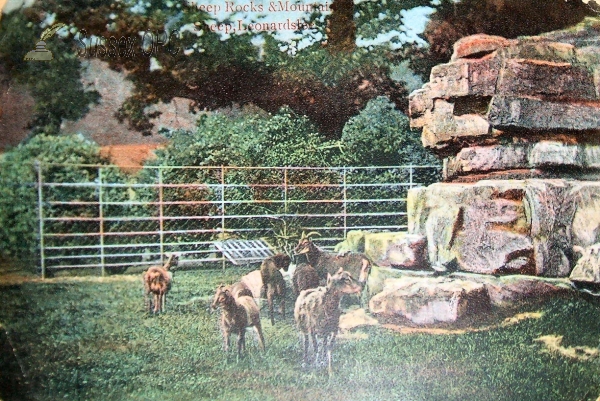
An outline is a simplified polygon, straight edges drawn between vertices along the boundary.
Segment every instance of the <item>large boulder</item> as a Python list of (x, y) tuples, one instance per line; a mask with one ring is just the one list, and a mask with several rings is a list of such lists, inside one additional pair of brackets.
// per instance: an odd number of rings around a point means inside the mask
[(440, 323), (457, 324), (468, 321), (486, 320), (492, 308), (500, 315), (528, 302), (538, 302), (545, 298), (573, 291), (567, 279), (551, 279), (523, 276), (511, 276), (497, 277), (486, 275), (458, 273), (447, 276), (427, 276), (403, 275), (385, 280), (382, 291), (373, 296), (369, 303), (370, 312), (383, 321), (402, 324), (428, 325)]
[(389, 266), (402, 269), (423, 270), (427, 270), (429, 265), (427, 257), (427, 245), (425, 236), (408, 234), (399, 240), (389, 245), (387, 249), (385, 259), (379, 261), (378, 264), (382, 266)]
[(600, 205), (600, 183), (552, 179), (533, 179), (529, 180), (485, 180), (474, 183), (434, 184), (426, 188), (410, 189), (408, 197), (409, 233), (426, 237), (429, 262), (433, 264), (446, 264), (456, 259), (459, 270), (476, 273), (493, 274), (523, 274), (552, 277), (567, 277), (572, 270), (572, 245), (586, 246), (600, 241), (600, 214), (596, 213)]
[(380, 233), (367, 233), (365, 236), (365, 254), (376, 264), (386, 259), (388, 249), (394, 244), (404, 239), (407, 233), (405, 232), (382, 232)]
[(596, 244), (584, 248), (576, 246), (575, 248), (576, 252), (581, 253), (581, 255), (570, 275), (570, 280), (576, 283), (597, 285), (600, 284), (600, 244)]
[(452, 279), (444, 277), (432, 277), (424, 278), (406, 277), (398, 279), (388, 280), (385, 284), (383, 291), (372, 298), (369, 303), (370, 312), (382, 318), (401, 321), (405, 319), (419, 325), (424, 325), (438, 323), (451, 323), (459, 321), (464, 318), (479, 313), (490, 312), (490, 300), (484, 285), (471, 281)]

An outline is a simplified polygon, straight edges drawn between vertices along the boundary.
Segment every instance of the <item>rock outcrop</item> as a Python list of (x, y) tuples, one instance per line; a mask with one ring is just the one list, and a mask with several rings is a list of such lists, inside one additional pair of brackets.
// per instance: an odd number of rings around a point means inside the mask
[(521, 274), (551, 277), (568, 277), (577, 259), (572, 246), (586, 247), (600, 241), (600, 114), (600, 18), (590, 18), (574, 28), (533, 37), (513, 39), (484, 35), (471, 36), (456, 42), (451, 62), (432, 68), (430, 82), (410, 95), (410, 113), (412, 127), (422, 127), (422, 143), (444, 158), (444, 183), (411, 190), (408, 197), (409, 233), (426, 237), (428, 261), (434, 266), (456, 260), (459, 270), (487, 274)]
[(594, 175), (598, 179), (600, 134), (600, 39), (597, 32), (600, 25), (600, 19), (589, 18), (577, 27), (534, 37), (510, 40), (495, 36), (477, 35), (461, 39), (456, 43), (450, 63), (436, 66), (431, 71), (430, 82), (410, 95), (409, 112), (412, 126), (423, 128), (422, 143), (445, 158), (445, 178), (450, 180), (479, 173), (513, 170), (513, 177), (563, 177), (555, 171), (557, 167), (576, 168)]
[(585, 248), (576, 246), (574, 248), (575, 251), (581, 254), (581, 258), (577, 262), (570, 275), (570, 280), (578, 284), (591, 285), (597, 286), (600, 285), (600, 244), (595, 244)]
[(383, 321), (421, 325), (427, 325), (443, 323), (452, 324), (487, 315), (493, 310), (507, 312), (516, 306), (530, 301), (537, 302), (544, 298), (566, 293), (572, 290), (567, 279), (546, 279), (534, 277), (512, 276), (495, 277), (487, 275), (459, 274), (439, 277), (430, 276), (422, 277), (400, 274), (399, 278), (389, 278), (385, 280), (382, 291), (370, 299), (369, 307), (371, 312)]

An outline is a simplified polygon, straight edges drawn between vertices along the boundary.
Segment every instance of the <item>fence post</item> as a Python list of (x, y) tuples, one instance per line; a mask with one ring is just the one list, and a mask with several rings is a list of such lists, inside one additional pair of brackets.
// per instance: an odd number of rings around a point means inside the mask
[(409, 189), (412, 189), (413, 187), (413, 166), (412, 163), (409, 167), (409, 176), (410, 174), (409, 181)]
[[(224, 240), (226, 239), (225, 234), (225, 166), (221, 164), (221, 231), (222, 239)], [(222, 269), (225, 269), (225, 257), (222, 253)]]
[(344, 232), (344, 240), (346, 239), (347, 235), (347, 178), (346, 176), (347, 172), (347, 168), (343, 166), (343, 210)]
[(284, 213), (287, 218), (288, 208), (288, 171), (287, 167), (284, 167)]
[(159, 203), (159, 248), (161, 264), (164, 264), (164, 218), (163, 195), (163, 169), (159, 166), (157, 172)]
[(44, 232), (43, 197), (43, 185), (42, 166), (40, 161), (36, 160), (34, 165), (37, 171), (37, 178), (38, 200), (38, 209), (39, 231), (40, 260), (41, 275), (42, 279), (45, 279), (46, 275), (45, 257), (44, 246)]
[(104, 218), (103, 203), (103, 171), (102, 167), (98, 167), (98, 194), (99, 216), (99, 231), (100, 251), (101, 273), (102, 276), (105, 276), (106, 272), (105, 265), (104, 238), (104, 223), (103, 216)]

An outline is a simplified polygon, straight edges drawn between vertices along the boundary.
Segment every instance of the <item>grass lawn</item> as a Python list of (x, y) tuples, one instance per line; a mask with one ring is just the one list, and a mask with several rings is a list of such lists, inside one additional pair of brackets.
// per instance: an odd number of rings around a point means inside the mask
[[(0, 321), (5, 337), (0, 369), (5, 400), (261, 400), (550, 400), (596, 400), (600, 394), (600, 359), (571, 357), (549, 351), (537, 338), (548, 335), (563, 336), (562, 348), (582, 346), (598, 349), (600, 329), (599, 306), (594, 301), (581, 298), (555, 299), (533, 310), (542, 312), (541, 317), (478, 332), (441, 334), (422, 333), (400, 334), (379, 326), (357, 328), (364, 335), (340, 339), (334, 351), (334, 374), (330, 379), (326, 369), (302, 369), (300, 341), (291, 316), (271, 327), (265, 308), (262, 313), (267, 350), (261, 354), (253, 332), (248, 331), (246, 357), (238, 362), (233, 354), (225, 356), (218, 326), (219, 313), (208, 311), (216, 285), (235, 281), (249, 269), (177, 271), (165, 314), (151, 317), (144, 313), (141, 277), (129, 275), (20, 281), (0, 277)], [(23, 371), (25, 382), (18, 395), (8, 392), (7, 383)]]

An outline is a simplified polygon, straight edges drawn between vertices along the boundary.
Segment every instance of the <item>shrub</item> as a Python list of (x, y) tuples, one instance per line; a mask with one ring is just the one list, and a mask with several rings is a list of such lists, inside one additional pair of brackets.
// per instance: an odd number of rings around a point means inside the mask
[(417, 132), (410, 129), (408, 116), (395, 108), (394, 104), (385, 97), (381, 96), (369, 101), (361, 113), (350, 119), (343, 129), (342, 140), (345, 161), (347, 165), (358, 166), (388, 166), (413, 164), (418, 165), (439, 165), (439, 160), (423, 147), (420, 140), (420, 136)]
[[(79, 136), (50, 136), (41, 134), (7, 152), (0, 157), (0, 248), (3, 253), (12, 256), (23, 256), (34, 253), (37, 245), (38, 226), (37, 217), (37, 174), (34, 162), (48, 163), (44, 169), (44, 180), (58, 182), (66, 181), (74, 182), (93, 181), (97, 173), (97, 169), (73, 166), (66, 168), (57, 168), (49, 163), (98, 164), (106, 162), (99, 156), (99, 147)], [(75, 210), (65, 210), (64, 213), (75, 213)]]

